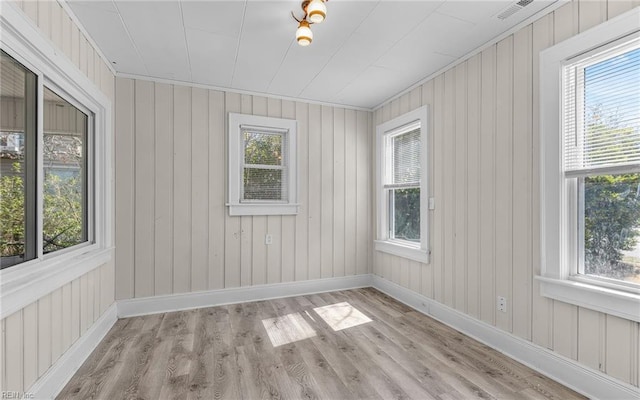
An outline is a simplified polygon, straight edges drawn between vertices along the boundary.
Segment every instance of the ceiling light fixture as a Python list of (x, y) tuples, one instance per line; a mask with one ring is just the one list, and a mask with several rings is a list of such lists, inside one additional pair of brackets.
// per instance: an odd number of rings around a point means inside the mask
[(313, 41), (313, 34), (310, 27), (311, 24), (318, 24), (323, 22), (326, 17), (326, 7), (324, 3), (329, 0), (305, 0), (301, 2), (301, 7), (304, 12), (304, 16), (299, 20), (292, 11), (291, 15), (299, 23), (298, 28), (296, 31), (296, 39), (299, 45), (304, 46), (308, 46)]

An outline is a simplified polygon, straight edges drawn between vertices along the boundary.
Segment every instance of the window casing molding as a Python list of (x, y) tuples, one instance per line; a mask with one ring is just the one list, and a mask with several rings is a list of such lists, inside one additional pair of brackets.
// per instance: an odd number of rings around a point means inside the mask
[[(89, 241), (66, 249), (43, 255), (41, 251), (42, 238), (38, 237), (39, 254), (37, 258), (0, 271), (0, 318), (4, 318), (52, 291), (113, 259), (113, 187), (111, 102), (71, 61), (64, 56), (14, 4), (4, 2), (0, 19), (0, 45), (3, 50), (38, 76), (38, 116), (37, 121), (38, 159), (42, 160), (41, 147), (43, 128), (43, 86), (47, 86), (75, 106), (89, 113), (93, 120), (90, 124), (88, 151), (93, 159), (88, 173), (92, 174), (92, 186), (89, 191), (92, 212), (89, 216)], [(42, 225), (42, 190), (43, 174), (41, 165), (38, 169), (37, 224)]]
[(636, 8), (630, 11), (560, 43), (541, 52), (540, 57), (541, 194), (541, 275), (535, 278), (540, 282), (540, 292), (542, 296), (640, 322), (640, 292), (607, 279), (600, 279), (578, 274), (579, 235), (578, 222), (578, 187), (576, 179), (565, 179), (563, 168), (564, 151), (562, 85), (562, 75), (563, 67), (567, 61), (589, 53), (598, 48), (605, 48), (609, 43), (639, 33), (640, 8)]
[[(428, 107), (424, 106), (377, 126), (376, 131), (376, 166), (377, 234), (374, 243), (375, 250), (384, 252), (423, 263), (429, 263), (429, 246), (428, 177), (430, 172), (428, 168)], [(385, 174), (386, 157), (386, 139), (389, 134), (393, 134), (400, 129), (416, 122), (420, 123), (420, 136), (421, 140), (420, 157), (421, 172), (420, 179), (420, 242), (418, 243), (390, 238), (389, 231), (389, 203), (384, 186), (383, 178)]]
[[(297, 120), (234, 113), (229, 113), (228, 120), (228, 206), (230, 216), (253, 215), (294, 215), (298, 213), (297, 172)], [(254, 127), (258, 130), (280, 135), (285, 138), (282, 142), (282, 151), (287, 175), (286, 186), (282, 188), (284, 193), (286, 188), (286, 200), (255, 200), (247, 201), (243, 200), (244, 145), (242, 128), (247, 126)]]

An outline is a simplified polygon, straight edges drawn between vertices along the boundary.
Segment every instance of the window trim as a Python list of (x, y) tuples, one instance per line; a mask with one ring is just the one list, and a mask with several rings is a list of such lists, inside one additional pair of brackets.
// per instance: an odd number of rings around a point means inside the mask
[[(406, 258), (423, 263), (429, 263), (429, 212), (428, 201), (429, 197), (428, 186), (429, 177), (428, 150), (428, 106), (423, 106), (377, 126), (376, 131), (376, 188), (377, 210), (377, 235), (374, 244), (375, 250)], [(420, 195), (420, 244), (414, 244), (409, 241), (390, 239), (388, 225), (388, 202), (383, 180), (386, 158), (386, 139), (389, 134), (394, 134), (397, 130), (420, 120), (421, 150), (420, 160), (421, 166)]]
[(634, 9), (547, 49), (540, 52), (540, 146), (541, 234), (540, 275), (535, 278), (540, 284), (540, 292), (542, 296), (602, 312), (634, 321), (640, 322), (640, 295), (621, 286), (606, 284), (601, 280), (583, 276), (575, 277), (572, 269), (577, 265), (575, 258), (569, 255), (577, 252), (576, 228), (569, 228), (576, 218), (570, 217), (577, 208), (577, 204), (572, 206), (567, 199), (571, 190), (577, 190), (566, 183), (563, 168), (562, 100), (562, 68), (567, 61), (589, 53), (595, 49), (605, 47), (609, 43), (639, 32), (637, 21), (640, 19), (640, 9)]
[[(93, 156), (94, 202), (93, 207), (94, 238), (93, 243), (85, 243), (45, 255), (0, 271), (0, 319), (34, 302), (48, 293), (108, 262), (113, 259), (113, 142), (111, 102), (90, 79), (79, 70), (66, 56), (62, 55), (28, 18), (12, 3), (5, 3), (0, 18), (0, 29), (4, 33), (0, 38), (0, 47), (11, 56), (38, 76), (38, 105), (43, 97), (43, 85), (47, 84), (49, 88), (81, 105), (94, 115), (94, 131), (92, 150)], [(38, 141), (43, 133), (42, 107), (38, 107)], [(42, 212), (40, 207), (37, 212)]]
[[(296, 215), (299, 207), (297, 189), (298, 185), (297, 178), (297, 120), (236, 113), (229, 113), (228, 120), (228, 207), (230, 216), (255, 215)], [(283, 153), (288, 171), (287, 191), (288, 197), (286, 201), (253, 200), (249, 201), (242, 200), (243, 192), (244, 147), (241, 126), (264, 127), (265, 130), (281, 132), (287, 138), (283, 142), (284, 146)]]

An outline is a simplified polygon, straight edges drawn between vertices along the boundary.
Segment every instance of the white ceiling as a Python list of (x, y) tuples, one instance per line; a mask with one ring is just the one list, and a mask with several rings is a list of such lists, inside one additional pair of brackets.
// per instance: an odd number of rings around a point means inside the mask
[(380, 1), (330, 0), (327, 4), (327, 18), (324, 23), (312, 26), (315, 41), (308, 47), (297, 46), (294, 36), (297, 25), (290, 13), (301, 14), (300, 1), (134, 1), (126, 0), (104, 1), (82, 1), (68, 0), (68, 4), (118, 73), (130, 74), (303, 99), (359, 107), (372, 108), (431, 74), (450, 64), (558, 0), (535, 0), (505, 21), (495, 17), (517, 1), (460, 1), (454, 0)]

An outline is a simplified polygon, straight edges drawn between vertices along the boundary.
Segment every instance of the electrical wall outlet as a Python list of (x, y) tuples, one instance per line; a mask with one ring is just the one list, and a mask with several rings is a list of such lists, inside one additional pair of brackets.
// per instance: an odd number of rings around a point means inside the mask
[(270, 234), (266, 234), (265, 237), (265, 245), (271, 245), (273, 241), (272, 235)]
[(506, 314), (507, 310), (507, 301), (505, 297), (499, 296), (497, 298), (497, 307), (498, 311), (505, 312)]

